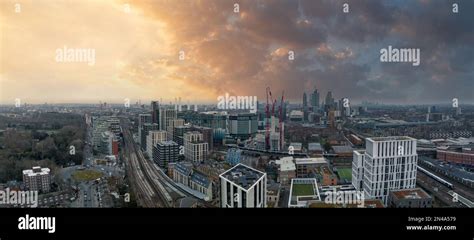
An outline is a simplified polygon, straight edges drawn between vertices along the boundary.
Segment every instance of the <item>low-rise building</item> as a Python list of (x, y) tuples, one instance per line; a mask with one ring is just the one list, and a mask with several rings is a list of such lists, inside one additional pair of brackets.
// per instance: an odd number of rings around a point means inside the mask
[(273, 182), (267, 184), (267, 207), (271, 207), (275, 208), (278, 207), (280, 196), (280, 190), (281, 184)]
[(432, 197), (425, 192), (425, 191), (420, 188), (414, 188), (412, 189), (408, 189), (394, 190), (390, 191), (388, 201), (388, 206), (395, 208), (432, 208)]
[(317, 182), (315, 178), (294, 178), (291, 182), (290, 193), (288, 205), (289, 208), (297, 208), (308, 207), (311, 203), (321, 201), (319, 192)]
[(296, 177), (296, 166), (294, 162), (293, 157), (284, 157), (280, 159), (275, 161), (275, 162), (278, 166), (278, 177), (277, 181), (281, 183), (283, 185), (289, 185), (292, 179)]
[(212, 181), (204, 174), (200, 172), (193, 168), (192, 164), (185, 162), (177, 162), (173, 168), (173, 172), (172, 176), (174, 181), (182, 187), (182, 189), (195, 196), (206, 201), (212, 201), (213, 197), (212, 190)]
[(327, 160), (323, 157), (318, 157), (316, 158), (297, 158), (295, 159), (296, 171), (296, 177), (299, 178), (306, 178), (310, 176), (310, 174), (316, 173), (316, 169), (322, 166), (326, 166), (328, 164)]

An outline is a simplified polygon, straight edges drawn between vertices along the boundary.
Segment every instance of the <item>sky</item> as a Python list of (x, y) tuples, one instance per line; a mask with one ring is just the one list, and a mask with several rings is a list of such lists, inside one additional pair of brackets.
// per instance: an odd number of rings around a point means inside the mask
[[(217, 97), (227, 94), (238, 96), (256, 96), (264, 102), (266, 88), (270, 87), (275, 98), (279, 98), (284, 90), (286, 99), (301, 103), (303, 93), (319, 89), (322, 100), (329, 90), (336, 99), (346, 98), (355, 103), (365, 101), (404, 104), (451, 103), (454, 97), (461, 103), (474, 103), (474, 1), (458, 1), (458, 13), (453, 13), (452, 1), (420, 0), (416, 1), (260, 0), (137, 0), (133, 1), (107, 0), (1, 0), (0, 5), (0, 104), (14, 104), (16, 98), (28, 103), (90, 103), (107, 102), (120, 103), (128, 99), (133, 103), (139, 100), (145, 102), (154, 99), (169, 102), (181, 97), (182, 102), (217, 103)], [(380, 49), (389, 47), (420, 49), (420, 66), (414, 66), (410, 63), (380, 62)], [(89, 64), (77, 57), (60, 59), (58, 55), (63, 49), (95, 51), (94, 64)], [(348, 3), (349, 12), (344, 12), (344, 3)], [(294, 53), (294, 58), (290, 59), (290, 52)]]

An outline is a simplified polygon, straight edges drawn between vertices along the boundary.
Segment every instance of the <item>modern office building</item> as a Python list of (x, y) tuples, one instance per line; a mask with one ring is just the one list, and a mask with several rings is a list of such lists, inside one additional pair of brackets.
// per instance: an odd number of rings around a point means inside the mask
[(144, 124), (143, 124), (139, 131), (140, 141), (140, 145), (142, 149), (146, 151), (147, 149), (147, 137), (149, 132), (154, 130), (158, 130), (159, 129), (158, 124), (152, 123), (146, 123)]
[(146, 123), (153, 123), (152, 120), (152, 115), (150, 114), (139, 114), (139, 116), (138, 121), (139, 119), (138, 126), (139, 128), (145, 124)]
[(169, 140), (173, 140), (174, 138), (173, 136), (174, 132), (174, 128), (180, 126), (184, 126), (185, 122), (183, 119), (171, 119), (168, 121), (167, 132), (167, 139)]
[[(104, 148), (108, 147), (104, 145), (104, 136), (105, 138), (104, 132), (112, 132), (114, 139), (119, 139), (121, 131), (120, 124), (119, 120), (115, 117), (111, 116), (102, 116), (98, 117), (92, 117), (92, 141), (93, 149), (97, 151), (101, 151), (105, 152)], [(105, 145), (108, 145), (107, 140), (106, 143)]]
[(175, 141), (178, 145), (183, 146), (184, 146), (184, 134), (187, 132), (193, 131), (192, 130), (191, 126), (187, 125), (183, 125), (185, 126), (178, 126), (174, 127), (173, 134), (173, 141)]
[(184, 135), (184, 155), (186, 160), (189, 161), (196, 163), (200, 163), (204, 162), (207, 158), (208, 152), (208, 143), (204, 141), (203, 134), (199, 132), (195, 131), (190, 131), (192, 132), (186, 132)]
[(113, 143), (115, 139), (116, 141), (115, 135), (110, 131), (104, 131), (106, 132), (102, 132), (100, 140), (98, 143), (96, 150), (100, 153), (106, 155), (114, 155), (113, 150)]
[(141, 147), (142, 145), (147, 143), (142, 143), (142, 139), (145, 139), (146, 141), (146, 134), (143, 138), (141, 130), (144, 124), (151, 123), (152, 123), (152, 115), (150, 114), (139, 114), (138, 121), (138, 140)]
[(308, 105), (307, 99), (307, 95), (305, 91), (303, 94), (303, 108), (306, 109)]
[(242, 164), (238, 164), (223, 173), (219, 176), (221, 185), (221, 207), (226, 208), (263, 208), (267, 206), (267, 180), (266, 173), (254, 169)]
[(311, 105), (313, 109), (313, 111), (316, 111), (319, 107), (319, 103), (320, 105), (319, 101), (320, 97), (318, 90), (317, 91), (316, 87), (311, 95)]
[(152, 119), (152, 123), (160, 124), (159, 123), (159, 102), (157, 101), (152, 101), (151, 104), (151, 108), (152, 112), (151, 115)]
[(196, 126), (208, 127), (214, 129), (227, 129), (227, 112), (223, 111), (196, 112), (192, 111), (185, 111), (187, 112), (183, 112), (179, 113), (179, 118), (183, 118), (187, 123), (190, 123)]
[(168, 168), (169, 163), (174, 163), (178, 161), (179, 155), (179, 145), (176, 143), (172, 141), (160, 141), (155, 145), (153, 147), (153, 154), (152, 152), (153, 161), (160, 167), (164, 170), (167, 170)]
[(43, 193), (51, 191), (50, 190), (51, 180), (50, 169), (48, 168), (41, 168), (40, 166), (36, 166), (31, 169), (23, 170), (23, 181), (27, 189), (31, 191), (39, 191)]
[(167, 134), (169, 134), (165, 131), (159, 130), (151, 130), (150, 132), (149, 130), (146, 140), (146, 152), (149, 158), (153, 159), (153, 147), (159, 142), (166, 141), (167, 139)]
[(290, 112), (289, 119), (290, 121), (295, 122), (302, 122), (304, 119), (304, 112), (297, 110), (293, 110)]
[(418, 155), (416, 150), (417, 146), (417, 141), (413, 138), (405, 136), (398, 136), (396, 137), (378, 137), (366, 139), (366, 150), (362, 161), (363, 173), (363, 190), (366, 198), (375, 199), (379, 199), (383, 201), (386, 206), (388, 203), (388, 198), (390, 191), (404, 189), (411, 189), (416, 187), (416, 179)]
[(209, 149), (209, 151), (212, 151), (214, 146), (214, 131), (212, 128), (199, 126), (192, 126), (191, 130), (200, 132), (203, 136), (203, 141), (208, 143)]
[(159, 111), (159, 130), (162, 130), (167, 131), (169, 124), (170, 126), (170, 121), (174, 119), (177, 119), (177, 110), (173, 108), (167, 107), (161, 107)]
[(243, 114), (230, 115), (229, 118), (228, 133), (233, 137), (242, 139), (246, 139), (252, 136), (257, 133), (258, 124), (257, 115), (252, 113), (241, 113)]
[(330, 110), (334, 110), (335, 108), (335, 102), (331, 91), (328, 91), (325, 99), (325, 109), (326, 111)]
[(213, 141), (214, 141), (213, 145), (218, 146), (219, 146), (223, 145), (223, 141), (225, 138), (226, 133), (226, 129), (220, 128), (215, 128), (217, 129), (213, 129)]

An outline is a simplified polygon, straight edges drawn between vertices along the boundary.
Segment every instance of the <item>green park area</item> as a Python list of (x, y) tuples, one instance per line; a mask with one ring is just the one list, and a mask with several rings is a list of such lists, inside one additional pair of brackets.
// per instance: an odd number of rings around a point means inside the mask
[(345, 180), (349, 182), (352, 180), (352, 170), (349, 168), (339, 168), (337, 171), (338, 175), (341, 180)]
[(81, 181), (89, 181), (94, 180), (103, 176), (104, 175), (100, 172), (95, 170), (80, 170), (78, 171), (77, 171), (72, 174), (72, 178), (76, 181), (80, 182)]

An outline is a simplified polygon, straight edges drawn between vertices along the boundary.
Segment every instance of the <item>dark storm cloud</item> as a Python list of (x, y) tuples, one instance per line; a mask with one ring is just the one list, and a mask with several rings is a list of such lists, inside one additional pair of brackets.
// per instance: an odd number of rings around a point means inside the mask
[[(141, 5), (149, 15), (166, 24), (174, 39), (173, 45), (177, 48), (187, 48), (191, 56), (190, 64), (178, 65), (180, 74), (188, 77), (178, 78), (181, 82), (212, 89), (217, 94), (228, 91), (238, 94), (253, 94), (263, 97), (266, 86), (271, 86), (276, 93), (285, 90), (289, 99), (300, 100), (303, 91), (311, 91), (316, 85), (324, 94), (331, 89), (336, 98), (349, 97), (355, 100), (376, 100), (401, 103), (414, 102), (444, 101), (453, 95), (466, 101), (474, 101), (473, 87), (474, 57), (474, 1), (463, 1), (459, 3), (459, 14), (452, 13), (452, 3), (445, 1), (394, 1), (264, 0), (221, 1), (204, 0), (200, 1), (145, 1)], [(379, 50), (387, 46), (421, 48), (421, 64), (416, 68), (409, 63), (380, 63)], [(239, 3), (240, 13), (233, 13), (233, 2)], [(288, 51), (295, 51), (295, 61), (288, 60)], [(350, 13), (343, 13), (343, 5), (348, 2)]]

